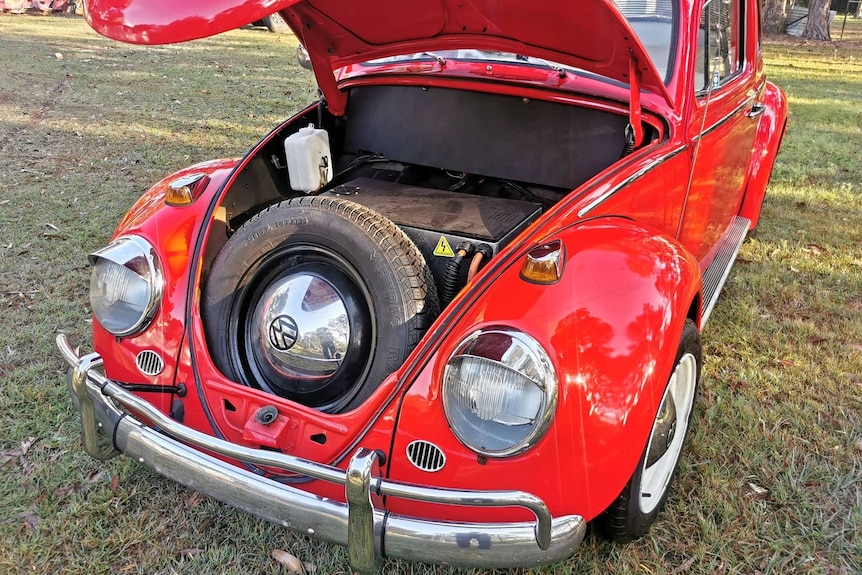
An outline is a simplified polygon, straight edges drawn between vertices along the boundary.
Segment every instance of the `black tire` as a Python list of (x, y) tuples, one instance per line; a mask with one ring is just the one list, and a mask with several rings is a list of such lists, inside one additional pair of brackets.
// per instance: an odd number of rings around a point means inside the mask
[(407, 357), (440, 311), (433, 279), (420, 251), (400, 229), (382, 215), (350, 201), (334, 198), (302, 197), (275, 204), (248, 220), (227, 242), (214, 261), (203, 289), (202, 317), (209, 350), (214, 363), (230, 379), (327, 412), (340, 412), (355, 408)]
[(280, 13), (276, 12), (262, 19), (262, 22), (271, 32), (280, 34), (289, 33), (292, 31)]
[[(629, 481), (612, 505), (595, 520), (595, 526), (600, 533), (609, 539), (619, 542), (629, 542), (646, 534), (662, 509), (668, 496), (692, 417), (702, 363), (702, 349), (700, 335), (693, 321), (689, 319), (685, 323), (675, 361), (673, 371), (669, 376), (662, 403), (655, 417), (652, 430), (637, 467)], [(667, 402), (666, 397), (671, 397), (673, 401)]]

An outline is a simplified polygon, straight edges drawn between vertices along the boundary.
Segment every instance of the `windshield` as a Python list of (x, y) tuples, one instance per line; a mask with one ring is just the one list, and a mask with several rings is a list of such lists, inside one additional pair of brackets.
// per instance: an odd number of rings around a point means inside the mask
[(677, 22), (677, 0), (612, 0), (630, 24), (646, 49), (661, 77), (667, 82), (672, 71)]

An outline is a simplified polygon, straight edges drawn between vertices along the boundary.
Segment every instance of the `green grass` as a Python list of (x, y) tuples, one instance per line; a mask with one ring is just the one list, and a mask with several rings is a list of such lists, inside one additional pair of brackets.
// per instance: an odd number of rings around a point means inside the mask
[[(344, 550), (300, 537), (192, 493), (122, 458), (99, 464), (81, 452), (77, 417), (65, 391), (63, 364), (54, 349), (53, 336), (62, 331), (84, 346), (89, 339), (86, 253), (103, 246), (123, 213), (147, 186), (171, 171), (199, 160), (242, 154), (269, 129), (315, 97), (312, 79), (294, 63), (294, 39), (250, 28), (183, 45), (144, 48), (120, 44), (95, 35), (80, 18), (0, 15), (0, 454), (0, 573), (278, 573), (281, 569), (270, 557), (271, 549), (283, 548), (318, 566), (317, 573), (349, 573)], [(790, 99), (791, 123), (775, 171), (758, 236), (747, 244), (704, 334), (707, 360), (695, 428), (668, 506), (649, 536), (631, 545), (615, 546), (590, 536), (572, 559), (534, 573), (732, 574), (785, 573), (849, 574), (862, 571), (862, 238), (862, 22), (850, 20), (844, 43), (818, 44), (774, 39), (765, 48), (768, 75), (784, 87)], [(384, 574), (449, 573), (450, 569), (388, 561)]]

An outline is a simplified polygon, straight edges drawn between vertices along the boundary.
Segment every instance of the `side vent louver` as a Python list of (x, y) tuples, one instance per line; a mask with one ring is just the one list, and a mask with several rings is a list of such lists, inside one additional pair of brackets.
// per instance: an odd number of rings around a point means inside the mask
[(144, 374), (150, 376), (157, 376), (163, 371), (165, 364), (163, 358), (157, 353), (151, 350), (143, 350), (136, 357), (136, 364), (139, 370)]
[(445, 464), (445, 456), (442, 450), (435, 445), (426, 441), (419, 440), (409, 443), (406, 449), (409, 461), (417, 468), (427, 472), (435, 472), (443, 468)]

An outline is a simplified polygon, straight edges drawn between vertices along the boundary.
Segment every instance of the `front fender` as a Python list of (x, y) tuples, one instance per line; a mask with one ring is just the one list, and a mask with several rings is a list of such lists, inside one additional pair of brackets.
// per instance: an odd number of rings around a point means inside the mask
[(771, 173), (785, 132), (788, 119), (788, 107), (786, 94), (777, 86), (767, 81), (761, 105), (765, 108), (759, 122), (748, 171), (746, 188), (739, 215), (750, 220), (750, 230), (754, 230), (757, 226)]
[[(163, 302), (149, 327), (137, 335), (124, 338), (119, 341), (93, 320), (93, 347), (104, 359), (105, 369), (114, 380), (137, 383), (173, 384), (177, 358), (185, 324), (186, 297), (190, 257), (211, 199), (218, 191), (237, 163), (237, 159), (226, 159), (197, 164), (162, 179), (141, 196), (123, 218), (113, 234), (113, 238), (125, 235), (136, 235), (148, 240), (158, 254), (164, 277)], [(180, 177), (201, 171), (210, 177), (206, 187), (192, 204), (179, 207), (166, 205), (165, 198), (169, 184)], [(146, 349), (158, 350), (163, 356), (165, 367), (158, 376), (145, 376), (139, 370), (135, 361), (137, 354)]]
[[(448, 464), (433, 477), (435, 484), (464, 488), (481, 485), (486, 489), (524, 489), (544, 499), (555, 515), (575, 512), (590, 520), (603, 511), (619, 494), (633, 472), (643, 450), (668, 379), (686, 317), (698, 317), (701, 282), (697, 261), (678, 242), (632, 221), (616, 217), (605, 217), (569, 226), (542, 241), (561, 240), (566, 248), (562, 278), (554, 285), (535, 285), (519, 277), (527, 247), (504, 269), (487, 271), (470, 291), (479, 297), (462, 296), (462, 316), (406, 395), (402, 407), (392, 457), (391, 477), (399, 480), (429, 482), (427, 475), (411, 466), (402, 455), (408, 443), (418, 438), (433, 441), (445, 451)], [(443, 369), (450, 354), (462, 339), (479, 328), (502, 325), (514, 327), (532, 335), (548, 352), (558, 374), (560, 387), (556, 416), (546, 436), (530, 449), (514, 457), (484, 460), (461, 444), (448, 428), (440, 398)], [(462, 510), (450, 509), (448, 515), (470, 516)], [(502, 515), (498, 520), (515, 520)]]

